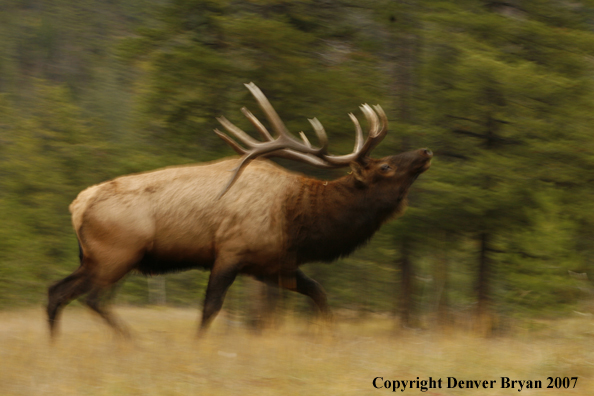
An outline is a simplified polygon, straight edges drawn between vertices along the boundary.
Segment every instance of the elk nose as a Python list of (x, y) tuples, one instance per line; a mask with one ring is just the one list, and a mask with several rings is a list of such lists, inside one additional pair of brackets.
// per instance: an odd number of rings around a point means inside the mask
[(431, 150), (427, 148), (423, 149), (421, 149), (422, 153), (429, 158), (432, 158), (433, 154)]

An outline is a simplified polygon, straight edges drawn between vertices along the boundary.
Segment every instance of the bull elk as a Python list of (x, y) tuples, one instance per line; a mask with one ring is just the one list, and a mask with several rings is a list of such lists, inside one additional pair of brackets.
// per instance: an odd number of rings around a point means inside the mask
[[(150, 275), (196, 268), (210, 269), (199, 333), (204, 332), (221, 308), (226, 292), (238, 274), (248, 274), (265, 283), (278, 285), (310, 297), (324, 314), (329, 314), (326, 295), (319, 283), (305, 275), (298, 266), (315, 260), (329, 262), (349, 254), (370, 239), (385, 221), (403, 211), (410, 186), (420, 174), (429, 168), (433, 153), (426, 148), (378, 159), (369, 158), (369, 154), (387, 134), (387, 118), (380, 106), (360, 106), (369, 126), (366, 140), (354, 114), (348, 114), (355, 126), (356, 142), (352, 154), (336, 156), (328, 153), (328, 139), (320, 122), (315, 118), (310, 121), (321, 143), (321, 147), (313, 147), (303, 133), (300, 140), (290, 133), (259, 88), (252, 83), (246, 85), (262, 109), (277, 137), (273, 137), (262, 123), (246, 109), (242, 111), (265, 141), (256, 140), (221, 116), (218, 120), (242, 145), (219, 130), (214, 131), (243, 156), (210, 163), (167, 168), (150, 172), (124, 176), (84, 189), (71, 204), (72, 221), (80, 246), (80, 266), (70, 275), (49, 288), (47, 310), (50, 332), (54, 336), (60, 310), (74, 298), (87, 293), (86, 304), (116, 330), (126, 335), (126, 330), (108, 311), (101, 297), (123, 276), (134, 270)], [(322, 181), (289, 171), (267, 160), (257, 157), (282, 157), (324, 168), (351, 167), (349, 174), (334, 181)]]

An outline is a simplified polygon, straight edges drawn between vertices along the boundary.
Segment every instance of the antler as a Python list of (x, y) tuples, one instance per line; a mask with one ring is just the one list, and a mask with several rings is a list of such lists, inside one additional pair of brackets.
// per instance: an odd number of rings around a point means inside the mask
[(379, 105), (374, 106), (375, 112), (368, 104), (363, 104), (360, 108), (364, 114), (369, 125), (368, 136), (364, 143), (362, 130), (357, 118), (350, 112), (349, 116), (355, 125), (356, 139), (354, 150), (350, 154), (338, 156), (331, 155), (327, 153), (328, 141), (326, 133), (321, 123), (315, 118), (309, 120), (320, 141), (321, 147), (317, 148), (313, 147), (303, 132), (300, 132), (301, 142), (290, 133), (276, 112), (260, 89), (253, 83), (245, 84), (255, 98), (278, 137), (274, 139), (264, 125), (245, 107), (241, 109), (243, 113), (258, 131), (265, 141), (263, 142), (257, 141), (223, 117), (216, 118), (227, 131), (249, 149), (245, 149), (223, 132), (215, 128), (215, 133), (228, 143), (235, 151), (243, 156), (238, 166), (234, 169), (234, 173), (219, 197), (223, 196), (236, 181), (241, 172), (250, 161), (260, 156), (269, 157), (280, 157), (307, 163), (320, 168), (334, 168), (343, 167), (366, 156), (382, 141), (386, 134), (388, 122), (385, 113)]

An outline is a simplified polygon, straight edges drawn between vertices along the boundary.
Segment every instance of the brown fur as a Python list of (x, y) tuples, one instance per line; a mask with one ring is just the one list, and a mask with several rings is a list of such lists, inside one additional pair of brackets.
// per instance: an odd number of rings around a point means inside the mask
[(90, 187), (80, 193), (70, 206), (72, 221), (81, 247), (81, 265), (73, 274), (49, 288), (48, 315), (53, 335), (60, 309), (73, 298), (88, 292), (87, 303), (111, 325), (126, 334), (126, 330), (100, 304), (101, 296), (128, 272), (136, 270), (146, 274), (156, 274), (200, 267), (211, 269), (204, 307), (201, 329), (205, 330), (221, 307), (225, 293), (238, 273), (250, 274), (262, 281), (282, 286), (312, 297), (324, 314), (328, 312), (325, 293), (319, 284), (301, 272), (297, 266), (310, 261), (329, 261), (347, 255), (370, 238), (383, 222), (404, 210), (408, 189), (417, 176), (429, 167), (431, 153), (427, 150), (419, 150), (378, 160), (367, 158), (364, 162), (353, 164), (352, 174), (334, 181), (325, 182), (289, 172), (267, 160), (256, 160), (246, 167), (231, 189), (224, 196), (218, 198), (238, 160), (231, 159), (205, 164), (170, 168), (122, 177)]

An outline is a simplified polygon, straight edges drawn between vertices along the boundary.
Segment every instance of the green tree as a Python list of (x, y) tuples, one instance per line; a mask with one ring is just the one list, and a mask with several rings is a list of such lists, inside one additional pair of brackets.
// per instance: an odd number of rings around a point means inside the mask
[[(592, 39), (584, 20), (559, 3), (539, 4), (538, 8), (525, 8), (494, 4), (488, 5), (461, 3), (454, 13), (450, 7), (431, 16), (431, 43), (426, 50), (428, 58), (424, 72), (427, 109), (432, 125), (444, 131), (438, 136), (442, 161), (434, 176), (449, 183), (453, 194), (442, 200), (440, 210), (454, 216), (460, 229), (475, 240), (477, 245), (477, 315), (482, 319), (490, 317), (494, 274), (497, 268), (497, 251), (506, 251), (517, 230), (526, 229), (534, 220), (528, 211), (539, 202), (534, 195), (544, 193), (539, 187), (545, 165), (557, 167), (561, 164), (550, 157), (544, 162), (541, 155), (556, 137), (575, 141), (574, 125), (586, 125), (587, 119), (578, 116), (589, 105), (590, 97), (587, 78), (589, 67), (585, 56)], [(547, 12), (563, 11), (558, 18), (548, 19)], [(557, 141), (554, 150), (561, 149)]]
[(26, 118), (9, 99), (4, 102), (4, 112), (12, 112), (5, 131), (3, 153), (2, 201), (7, 224), (13, 227), (4, 227), (7, 244), (2, 251), (4, 258), (3, 267), (17, 272), (3, 279), (11, 284), (8, 289), (17, 287), (24, 288), (21, 292), (26, 300), (38, 298), (38, 293), (27, 293), (46, 285), (56, 272), (63, 272), (48, 263), (67, 265), (69, 269), (76, 260), (76, 249), (68, 213), (68, 205), (74, 199), (82, 185), (90, 185), (105, 176), (94, 170), (101, 161), (102, 147), (93, 140), (89, 129), (83, 121), (80, 108), (73, 104), (66, 89), (37, 80), (35, 101), (30, 102)]

